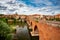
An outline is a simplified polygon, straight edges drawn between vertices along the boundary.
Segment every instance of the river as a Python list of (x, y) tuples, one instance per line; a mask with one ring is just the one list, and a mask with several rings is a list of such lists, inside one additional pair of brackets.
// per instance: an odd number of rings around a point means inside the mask
[(38, 40), (38, 37), (32, 37), (29, 30), (27, 23), (23, 26), (24, 25), (16, 25), (16, 34), (17, 40)]

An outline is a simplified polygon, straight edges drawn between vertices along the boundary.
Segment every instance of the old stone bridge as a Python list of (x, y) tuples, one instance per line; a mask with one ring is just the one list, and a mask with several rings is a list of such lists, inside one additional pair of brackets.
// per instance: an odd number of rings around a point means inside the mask
[(37, 31), (39, 35), (39, 40), (60, 40), (60, 28), (58, 27), (51, 26), (46, 24), (47, 23), (37, 22), (31, 18), (29, 16), (27, 19), (27, 23), (30, 24), (28, 25), (32, 27), (32, 31), (34, 34), (37, 28)]

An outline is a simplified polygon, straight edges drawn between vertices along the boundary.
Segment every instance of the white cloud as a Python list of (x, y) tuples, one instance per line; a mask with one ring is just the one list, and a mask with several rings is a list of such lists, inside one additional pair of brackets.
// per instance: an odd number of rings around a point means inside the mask
[[(15, 0), (4, 0), (0, 0), (0, 5), (1, 3), (0, 7), (1, 6), (7, 7), (6, 10), (0, 10), (0, 13), (7, 14), (13, 14), (17, 12), (19, 14), (26, 14), (26, 15), (38, 13), (36, 14), (46, 14), (44, 15), (48, 14), (53, 15), (51, 13), (55, 11), (55, 13), (58, 13), (60, 11), (55, 9), (60, 8), (58, 6), (54, 7), (55, 6), (49, 6), (40, 8), (38, 7), (29, 6), (22, 2), (19, 2)], [(7, 3), (12, 1), (14, 3), (12, 4), (8, 4), (10, 3)]]

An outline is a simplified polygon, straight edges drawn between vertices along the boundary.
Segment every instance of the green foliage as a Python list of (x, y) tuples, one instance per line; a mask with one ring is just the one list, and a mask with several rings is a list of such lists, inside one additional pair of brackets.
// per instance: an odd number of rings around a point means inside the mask
[(7, 23), (7, 20), (9, 19), (5, 18), (0, 18), (1, 21), (3, 21)]
[(60, 19), (59, 18), (55, 18), (56, 21), (60, 21)]
[(8, 34), (6, 38), (6, 40), (12, 40), (12, 34)]
[(37, 18), (35, 20), (37, 23), (39, 19)]
[[(60, 21), (60, 18), (52, 18), (48, 20), (53, 21), (55, 21), (53, 20)], [(46, 20), (47, 20), (47, 19), (46, 18)]]
[[(12, 35), (11, 37), (11, 30), (9, 26), (5, 23), (2, 21), (0, 21), (0, 37), (1, 37), (6, 38), (3, 40), (11, 39)], [(10, 33), (10, 37), (8, 38), (7, 38), (9, 35)], [(3, 38), (1, 38), (1, 39), (2, 39)]]
[(51, 18), (53, 19), (48, 19), (52, 21), (55, 19)]

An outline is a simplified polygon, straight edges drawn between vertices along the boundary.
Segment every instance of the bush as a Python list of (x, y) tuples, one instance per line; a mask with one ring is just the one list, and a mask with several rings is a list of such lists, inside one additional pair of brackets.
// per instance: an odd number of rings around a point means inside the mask
[[(5, 23), (2, 21), (0, 21), (0, 37), (1, 39), (0, 40), (6, 40), (11, 39), (12, 35), (11, 34), (11, 30), (9, 26)], [(10, 33), (10, 37), (9, 35)], [(7, 39), (7, 37), (8, 37), (8, 38)]]
[(58, 18), (53, 18), (48, 20), (53, 21), (55, 21), (53, 20), (60, 21), (60, 19)]

